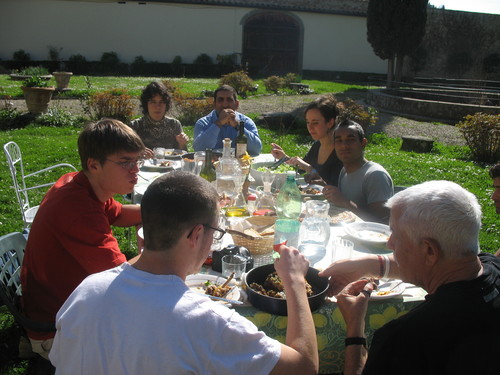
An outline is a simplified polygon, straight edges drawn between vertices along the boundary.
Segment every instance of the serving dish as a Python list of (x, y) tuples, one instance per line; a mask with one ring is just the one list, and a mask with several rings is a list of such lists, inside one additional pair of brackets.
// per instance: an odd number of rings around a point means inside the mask
[(389, 226), (380, 223), (372, 222), (355, 222), (345, 225), (344, 228), (346, 234), (361, 242), (367, 243), (373, 245), (386, 245), (391, 233)]
[(184, 155), (188, 152), (187, 151), (179, 149), (165, 149), (164, 152), (164, 159), (169, 160), (181, 160), (183, 156)]
[[(268, 264), (254, 268), (247, 273), (245, 279), (245, 286), (249, 302), (256, 308), (269, 313), (277, 315), (287, 315), (287, 307), (285, 299), (276, 298), (260, 294), (250, 287), (250, 284), (254, 283), (254, 282), (262, 285), (269, 274), (275, 272), (274, 264)], [(306, 279), (312, 287), (314, 294), (308, 298), (311, 311), (314, 311), (321, 307), (325, 300), (328, 287), (328, 279), (318, 276), (319, 271), (309, 266), (306, 276)]]
[[(222, 285), (227, 279), (221, 276), (212, 275), (208, 274), (196, 274), (194, 275), (188, 275), (185, 282), (188, 287), (193, 291), (200, 294), (210, 297), (210, 296), (205, 294), (206, 285), (205, 285), (207, 281), (213, 284), (218, 285)], [(228, 285), (232, 287), (232, 288), (228, 294), (224, 296), (225, 299), (237, 301), (239, 300), (241, 296), (240, 289), (236, 285), (234, 280), (231, 280)], [(226, 302), (220, 302), (223, 303), (228, 303)]]
[[(275, 161), (271, 161), (267, 162), (258, 162), (251, 164), (250, 175), (254, 178), (256, 186), (263, 186), (262, 175), (267, 172), (258, 171), (257, 169), (263, 167), (269, 167), (273, 165)], [(275, 171), (270, 171), (275, 177), (273, 182), (272, 187), (276, 189), (280, 189), (286, 181), (286, 173), (279, 173)]]

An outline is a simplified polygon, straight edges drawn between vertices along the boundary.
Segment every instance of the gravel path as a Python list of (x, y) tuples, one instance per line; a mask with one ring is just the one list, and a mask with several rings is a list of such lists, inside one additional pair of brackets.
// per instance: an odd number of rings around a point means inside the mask
[[(414, 136), (420, 136), (427, 137), (447, 145), (465, 145), (465, 142), (459, 130), (455, 126), (441, 124), (437, 125), (427, 122), (418, 121), (387, 113), (380, 112), (378, 116), (378, 120), (376, 125), (369, 128), (368, 133), (384, 133), (391, 137)], [(299, 116), (303, 116), (303, 111), (307, 104), (316, 97), (313, 95), (297, 95), (295, 96), (268, 96), (252, 97), (248, 99), (244, 99), (240, 101), (240, 112), (245, 113), (291, 112)], [(83, 114), (82, 106), (78, 100), (68, 99), (52, 99), (50, 106), (59, 108), (70, 111), (74, 114)], [(12, 101), (15, 107), (22, 111), (27, 111), (24, 99), (17, 99)], [(135, 99), (136, 113), (140, 114), (140, 110), (139, 101)], [(362, 99), (358, 98), (359, 103), (366, 105)], [(175, 109), (172, 114), (175, 116)]]

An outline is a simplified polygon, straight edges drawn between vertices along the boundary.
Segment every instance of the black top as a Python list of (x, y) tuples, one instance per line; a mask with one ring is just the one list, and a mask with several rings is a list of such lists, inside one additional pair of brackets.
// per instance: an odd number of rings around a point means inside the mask
[(318, 164), (318, 157), (320, 145), (320, 141), (315, 141), (303, 160), (312, 166), (318, 173), (325, 182), (329, 185), (338, 186), (338, 180), (340, 172), (343, 166), (342, 162), (338, 158), (334, 149), (324, 164)]
[(405, 315), (388, 323), (376, 331), (370, 347), (368, 357), (363, 374), (401, 374), (410, 375), (433, 374), (437, 375), (450, 374), (500, 374), (500, 362), (495, 354), (500, 347), (500, 259), (490, 254), (480, 254), (480, 258), (484, 268), (483, 274), (474, 280), (454, 282), (440, 286), (434, 294), (426, 296), (425, 301)]

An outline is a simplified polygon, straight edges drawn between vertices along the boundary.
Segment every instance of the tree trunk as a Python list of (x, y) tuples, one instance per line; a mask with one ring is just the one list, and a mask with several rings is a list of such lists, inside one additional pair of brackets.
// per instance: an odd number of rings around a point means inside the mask
[(405, 56), (401, 54), (397, 54), (396, 56), (396, 60), (395, 77), (394, 87), (400, 87), (400, 82), (401, 84), (403, 66), (404, 62), (404, 58)]
[(387, 85), (386, 83), (387, 88), (391, 88), (393, 86), (394, 76), (394, 57), (388, 59), (387, 72)]

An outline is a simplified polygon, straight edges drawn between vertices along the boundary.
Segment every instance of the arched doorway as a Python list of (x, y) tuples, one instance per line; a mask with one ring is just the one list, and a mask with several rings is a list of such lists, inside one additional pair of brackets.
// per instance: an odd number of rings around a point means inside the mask
[(285, 74), (289, 72), (300, 73), (301, 69), (302, 33), (302, 28), (298, 20), (291, 16), (283, 13), (273, 12), (261, 12), (250, 16), (244, 21), (243, 32), (243, 50), (242, 63), (247, 64), (251, 73), (267, 76), (277, 74)]

